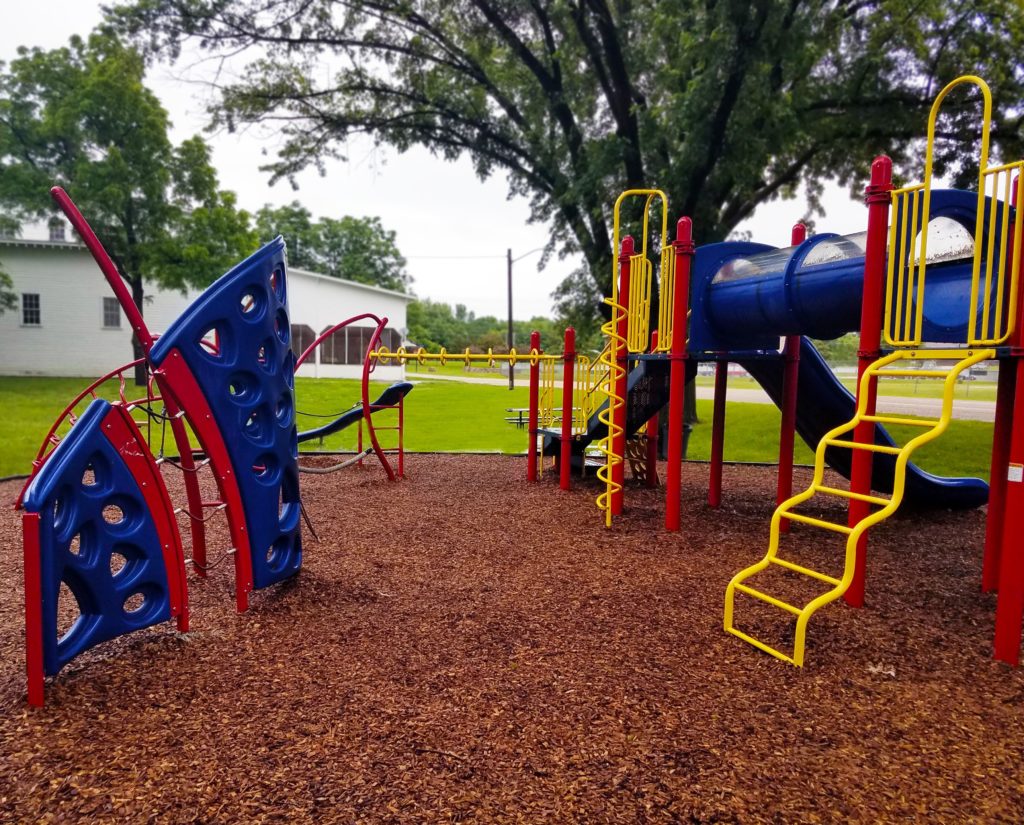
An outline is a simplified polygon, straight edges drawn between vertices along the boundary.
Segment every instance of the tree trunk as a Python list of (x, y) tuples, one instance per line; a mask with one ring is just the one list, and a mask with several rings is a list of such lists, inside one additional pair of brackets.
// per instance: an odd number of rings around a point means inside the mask
[[(140, 315), (144, 314), (143, 306), (144, 300), (144, 285), (141, 276), (127, 278), (131, 288), (132, 299), (139, 311)], [(135, 385), (142, 387), (148, 385), (148, 365), (144, 362), (137, 365), (134, 370)], [(133, 361), (143, 358), (146, 354), (141, 343), (133, 331), (132, 335)]]

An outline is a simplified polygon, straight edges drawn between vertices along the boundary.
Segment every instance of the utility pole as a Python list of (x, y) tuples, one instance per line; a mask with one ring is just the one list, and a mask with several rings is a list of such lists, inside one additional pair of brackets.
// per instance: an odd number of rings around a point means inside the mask
[[(508, 327), (507, 342), (509, 350), (513, 349), (514, 343), (513, 310), (512, 293), (512, 264), (536, 252), (542, 251), (544, 247), (537, 247), (515, 258), (512, 257), (512, 252), (511, 248), (507, 249), (507, 271), (508, 293)], [(514, 390), (514, 365), (509, 365), (509, 390)]]
[[(507, 248), (507, 281), (508, 303), (508, 322), (507, 343), (509, 351), (513, 350), (514, 344), (513, 308), (512, 291), (512, 267), (513, 261), (511, 248)], [(514, 390), (514, 365), (509, 363), (509, 375), (508, 388), (510, 391)]]

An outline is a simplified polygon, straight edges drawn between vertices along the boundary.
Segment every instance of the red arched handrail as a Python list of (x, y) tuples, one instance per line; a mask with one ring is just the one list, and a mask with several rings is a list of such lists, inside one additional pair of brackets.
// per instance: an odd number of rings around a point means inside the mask
[(360, 320), (369, 319), (376, 323), (376, 327), (371, 337), (364, 359), (361, 386), (361, 404), (372, 448), (385, 471), (390, 481), (394, 481), (396, 476), (378, 440), (372, 417), (373, 408), (369, 398), (369, 377), (375, 365), (369, 355), (374, 351), (387, 324), (388, 317), (382, 318), (372, 313), (362, 313), (335, 324), (319, 334), (297, 359), (295, 367), (296, 374), (300, 367), (322, 342), (340, 330)]

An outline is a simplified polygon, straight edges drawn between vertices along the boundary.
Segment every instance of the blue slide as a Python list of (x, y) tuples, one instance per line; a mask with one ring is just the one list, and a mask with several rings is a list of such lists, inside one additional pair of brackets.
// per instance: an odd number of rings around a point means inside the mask
[[(317, 428), (298, 433), (298, 443), (318, 438), (322, 438), (346, 428), (363, 417), (363, 408), (360, 402), (344, 412), (332, 421)], [(394, 407), (414, 386), (408, 382), (396, 382), (385, 389), (379, 398), (371, 404), (372, 412), (376, 412), (379, 408)]]
[[(708, 360), (725, 355), (742, 365), (777, 404), (781, 404), (783, 363), (777, 355), (780, 336), (797, 335), (828, 339), (859, 329), (864, 263), (864, 236), (817, 235), (797, 247), (782, 249), (746, 242), (708, 244), (697, 249), (694, 265), (690, 351), (695, 359)], [(970, 298), (976, 194), (949, 189), (932, 191), (923, 337), (925, 341), (965, 341)], [(854, 418), (855, 399), (836, 377), (809, 340), (802, 337), (798, 384), (797, 431), (813, 450), (826, 432)], [(938, 478), (911, 464), (908, 468), (905, 498), (914, 506), (972, 509), (988, 501), (988, 484), (977, 478)], [(873, 460), (873, 487), (880, 492), (892, 492), (895, 456), (879, 454)], [(836, 448), (825, 453), (830, 466), (848, 478), (850, 470), (850, 451)], [(876, 443), (895, 443), (882, 426), (876, 427)]]
[[(809, 339), (801, 337), (796, 430), (813, 450), (826, 432), (853, 419), (856, 404), (855, 398), (837, 378)], [(945, 478), (933, 475), (910, 463), (907, 468), (905, 500), (909, 505), (933, 508), (968, 509), (980, 506), (988, 501), (988, 485), (978, 478)], [(753, 359), (739, 362), (758, 382), (777, 405), (782, 404), (783, 362), (779, 359)], [(872, 464), (873, 472), (872, 485), (875, 490), (888, 494), (892, 492), (895, 455), (875, 454)], [(852, 453), (848, 449), (827, 448), (826, 459), (830, 467), (849, 479)], [(882, 426), (876, 425), (875, 443), (894, 445), (894, 441)]]

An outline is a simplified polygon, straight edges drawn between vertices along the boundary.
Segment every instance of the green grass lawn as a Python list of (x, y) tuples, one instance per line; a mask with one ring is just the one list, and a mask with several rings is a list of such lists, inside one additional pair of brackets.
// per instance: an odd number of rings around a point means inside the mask
[[(525, 382), (512, 391), (500, 386), (430, 380), (424, 376), (410, 375), (417, 384), (406, 400), (405, 445), (408, 451), (489, 451), (521, 454), (528, 443), (525, 431), (505, 422), (506, 408), (527, 407), (528, 397)], [(51, 422), (71, 398), (89, 383), (85, 378), (0, 378), (0, 476), (25, 473)], [(983, 422), (953, 421), (949, 433), (921, 450), (915, 457), (923, 468), (942, 475), (973, 475), (987, 477), (992, 426)], [(779, 411), (772, 405), (730, 402), (727, 411), (725, 454), (727, 461), (776, 462), (778, 450)], [(359, 382), (355, 380), (298, 378), (296, 383), (297, 401), (299, 430), (310, 429), (328, 420), (314, 415), (333, 417), (359, 400)], [(695, 427), (690, 446), (690, 458), (707, 460), (710, 453), (711, 401), (699, 401), (698, 413), (704, 423)], [(323, 444), (308, 441), (302, 449), (353, 450), (356, 445), (356, 427), (326, 438)], [(395, 413), (383, 412), (376, 419), (382, 446), (394, 446), (395, 433), (381, 428), (395, 424)], [(812, 463), (812, 451), (798, 439), (795, 458), (798, 463)], [(152, 439), (155, 450), (160, 443), (160, 426), (155, 426)], [(373, 384), (373, 398), (386, 384)], [(109, 386), (105, 397), (116, 395), (116, 386)], [(896, 433), (897, 437), (907, 437), (909, 433)], [(168, 448), (173, 443), (168, 432)]]
[[(942, 394), (942, 383), (937, 380), (888, 379), (880, 384), (879, 394), (884, 396), (940, 398)], [(994, 401), (996, 396), (996, 383), (991, 381), (961, 381), (956, 385), (954, 398), (959, 399), (968, 399), (982, 401)], [(745, 389), (760, 389), (760, 385), (752, 378), (747, 376), (729, 376), (728, 388)], [(714, 376), (699, 375), (696, 380), (699, 387), (714, 387)], [(850, 391), (855, 393), (856, 378), (852, 377), (844, 377), (840, 380)]]

